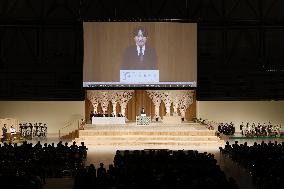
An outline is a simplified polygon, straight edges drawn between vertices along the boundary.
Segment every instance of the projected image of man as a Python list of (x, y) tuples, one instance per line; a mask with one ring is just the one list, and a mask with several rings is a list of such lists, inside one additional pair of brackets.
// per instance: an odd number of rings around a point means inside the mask
[(147, 40), (147, 34), (146, 30), (142, 27), (138, 27), (138, 28), (134, 30), (134, 40), (135, 44), (130, 46), (126, 48), (124, 52), (123, 57), (121, 68), (121, 70), (156, 70), (158, 69), (157, 58), (156, 52), (154, 48), (148, 47), (150, 46), (146, 44)]

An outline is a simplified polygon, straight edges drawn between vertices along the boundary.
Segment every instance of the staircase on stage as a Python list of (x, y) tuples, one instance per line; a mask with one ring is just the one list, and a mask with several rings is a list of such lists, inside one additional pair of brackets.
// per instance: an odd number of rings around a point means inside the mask
[(208, 130), (205, 126), (195, 123), (190, 122), (178, 124), (165, 124), (158, 122), (153, 122), (149, 125), (145, 126), (136, 126), (135, 122), (128, 123), (121, 125), (97, 125), (87, 124), (84, 130), (79, 130), (79, 138), (74, 139), (77, 142), (84, 142), (88, 146), (96, 145), (115, 146), (145, 146), (145, 148), (151, 148), (155, 147), (159, 148), (163, 146), (176, 146), (180, 147), (194, 145), (192, 146), (210, 145), (221, 146), (225, 143), (217, 137), (214, 130)]

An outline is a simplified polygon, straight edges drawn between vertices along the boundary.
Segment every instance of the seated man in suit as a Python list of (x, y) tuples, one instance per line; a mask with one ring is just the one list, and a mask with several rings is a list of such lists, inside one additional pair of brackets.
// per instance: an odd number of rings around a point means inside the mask
[(105, 111), (103, 117), (109, 117), (108, 113)]
[(134, 37), (135, 45), (129, 46), (125, 51), (123, 55), (123, 61), (121, 66), (121, 70), (157, 70), (158, 68), (157, 61), (157, 57), (155, 49), (150, 47), (146, 45), (147, 38), (147, 34), (146, 30), (142, 27), (139, 27), (134, 30)]

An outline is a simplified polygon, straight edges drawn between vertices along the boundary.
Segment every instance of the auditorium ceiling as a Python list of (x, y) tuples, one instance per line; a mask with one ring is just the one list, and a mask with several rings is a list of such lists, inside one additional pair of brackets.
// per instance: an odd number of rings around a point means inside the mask
[(197, 57), (198, 75), (197, 100), (284, 100), (284, 10), (284, 1), (276, 0), (265, 1), (261, 0), (178, 0), (142, 0), (137, 1), (129, 0), (118, 1), (106, 0), (23, 0), (0, 0), (0, 100), (83, 100), (85, 96), (82, 85), (83, 73), (83, 21), (150, 21), (173, 22), (189, 22), (198, 23)]

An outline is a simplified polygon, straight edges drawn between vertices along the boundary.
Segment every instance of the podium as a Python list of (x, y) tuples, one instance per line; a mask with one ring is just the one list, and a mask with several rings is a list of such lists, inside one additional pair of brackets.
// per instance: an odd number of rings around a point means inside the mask
[(142, 115), (140, 116), (136, 116), (136, 123), (137, 127), (139, 125), (150, 125), (151, 121), (151, 117), (149, 116)]
[(125, 117), (92, 117), (92, 124), (96, 125), (99, 124), (114, 125), (121, 124), (125, 124)]

